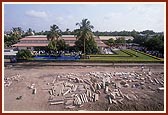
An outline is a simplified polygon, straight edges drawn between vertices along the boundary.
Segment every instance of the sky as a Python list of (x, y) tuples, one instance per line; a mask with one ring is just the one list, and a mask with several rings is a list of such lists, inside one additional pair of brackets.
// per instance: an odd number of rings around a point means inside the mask
[(139, 31), (149, 30), (153, 30), (156, 32), (163, 32), (164, 30), (164, 4), (156, 4), (152, 3), (148, 4), (112, 4), (80, 4), (82, 3), (74, 4), (60, 4), (56, 3), (58, 4), (4, 4), (4, 29), (5, 31), (9, 31), (13, 27), (20, 27), (25, 31), (27, 31), (29, 27), (38, 32), (43, 30), (44, 31), (49, 30), (51, 25), (55, 24), (58, 25), (61, 30), (64, 31), (68, 28), (71, 31), (75, 29), (79, 28), (76, 24), (76, 23), (80, 23), (83, 19), (87, 18), (91, 23), (94, 27), (93, 31), (124, 31), (122, 30), (130, 31), (134, 30)]

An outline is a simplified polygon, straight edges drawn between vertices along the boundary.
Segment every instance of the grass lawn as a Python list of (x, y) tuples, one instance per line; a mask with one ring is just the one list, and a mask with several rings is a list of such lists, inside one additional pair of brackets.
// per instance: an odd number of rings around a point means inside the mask
[(135, 50), (128, 49), (126, 50), (120, 51), (116, 51), (116, 54), (104, 55), (90, 55), (90, 59), (85, 59), (86, 61), (88, 60), (92, 61), (96, 61), (111, 62), (121, 62), (119, 61), (124, 62), (163, 62), (163, 59), (162, 59), (152, 56), (149, 55), (144, 53), (133, 51)]
[(114, 52), (116, 53), (114, 54), (101, 54), (99, 55), (100, 54), (97, 55), (92, 54), (94, 55), (88, 55), (91, 57), (129, 57), (131, 56), (127, 54), (122, 51), (118, 50)]

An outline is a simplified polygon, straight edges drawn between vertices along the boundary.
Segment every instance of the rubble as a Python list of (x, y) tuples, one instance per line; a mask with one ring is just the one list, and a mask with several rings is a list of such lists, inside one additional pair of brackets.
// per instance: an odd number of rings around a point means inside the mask
[(118, 82), (115, 83), (115, 88), (118, 89), (116, 88), (121, 88), (121, 84)]
[(108, 96), (109, 102), (110, 105), (112, 102), (111, 96)]
[(158, 85), (159, 83), (159, 82), (155, 77), (154, 80)]
[[(64, 108), (67, 109), (73, 109), (76, 107), (81, 107), (86, 103), (90, 103), (98, 101), (100, 101), (101, 97), (102, 94), (106, 95), (109, 104), (122, 104), (125, 102), (123, 101), (139, 100), (137, 99), (139, 98), (132, 94), (128, 95), (128, 93), (126, 94), (122, 88), (126, 88), (131, 89), (136, 88), (143, 89), (148, 88), (148, 90), (155, 90), (153, 89), (151, 84), (155, 83), (159, 86), (160, 84), (160, 87), (156, 90), (160, 91), (164, 91), (164, 87), (161, 86), (164, 84), (164, 80), (160, 80), (156, 78), (152, 78), (152, 75), (149, 75), (149, 73), (144, 73), (145, 71), (144, 69), (142, 73), (134, 72), (116, 72), (112, 73), (104, 72), (91, 72), (83, 74), (76, 74), (72, 73), (59, 75), (55, 76), (51, 81), (46, 84), (45, 84), (48, 88), (47, 90), (49, 95), (49, 99), (48, 101), (50, 105), (57, 105), (64, 104)], [(37, 89), (35, 86), (35, 84), (31, 84), (28, 89), (32, 89), (34, 95), (37, 93)], [(11, 83), (10, 82), (9, 78), (6, 78), (5, 82), (7, 87), (7, 81), (9, 85)]]
[(18, 96), (20, 97), (16, 97), (16, 100), (18, 100), (22, 99), (22, 96)]
[(35, 88), (35, 84), (30, 84), (32, 85), (27, 87), (30, 89), (34, 89)]
[(140, 82), (140, 85), (145, 85), (145, 82)]
[(105, 86), (105, 93), (109, 93), (108, 92), (109, 87), (107, 86)]
[(35, 87), (32, 91), (32, 94), (36, 94), (37, 90)]
[(76, 107), (72, 105), (71, 105), (67, 106), (64, 107), (67, 109), (72, 109)]
[(68, 100), (63, 104), (68, 105), (72, 105), (74, 101), (75, 100)]
[(65, 102), (63, 101), (58, 101), (56, 102), (51, 102), (50, 105), (54, 105), (63, 104)]
[(164, 87), (160, 87), (156, 90), (160, 91), (164, 91)]
[(116, 99), (115, 94), (111, 93), (110, 93), (109, 97), (111, 97), (111, 99)]
[(94, 96), (94, 102), (98, 101), (99, 99), (99, 95), (95, 93)]
[(72, 89), (72, 92), (75, 92), (76, 91), (78, 86), (76, 85), (74, 85)]
[(117, 104), (117, 101), (116, 100), (112, 100), (112, 103)]
[(124, 96), (127, 100), (131, 100), (129, 96), (126, 94), (124, 94)]
[(70, 89), (66, 91), (63, 95), (65, 95), (71, 91), (71, 89)]
[(74, 104), (75, 105), (81, 105), (82, 103), (82, 102), (78, 95), (75, 95)]
[(125, 84), (124, 87), (129, 87), (129, 84)]
[(9, 77), (5, 77), (4, 80), (4, 86), (7, 87), (11, 86), (12, 83), (14, 83), (14, 81), (18, 82), (22, 80), (23, 80), (23, 79), (20, 74), (16, 74), (16, 75)]

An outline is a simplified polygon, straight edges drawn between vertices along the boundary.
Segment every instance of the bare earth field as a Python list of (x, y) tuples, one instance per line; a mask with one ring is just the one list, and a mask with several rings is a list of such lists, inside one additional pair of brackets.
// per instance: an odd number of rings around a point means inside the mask
[(164, 90), (162, 89), (164, 86), (164, 65), (145, 65), (143, 70), (140, 65), (128, 66), (118, 66), (120, 65), (114, 66), (96, 66), (92, 65), (86, 66), (87, 65), (74, 66), (69, 63), (70, 66), (31, 66), (27, 66), (20, 64), (10, 67), (5, 67), (4, 74), (4, 110), (7, 111), (164, 111)]

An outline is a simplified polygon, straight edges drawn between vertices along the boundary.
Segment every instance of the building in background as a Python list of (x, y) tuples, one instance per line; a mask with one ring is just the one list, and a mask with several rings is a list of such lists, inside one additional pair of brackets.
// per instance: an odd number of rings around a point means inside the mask
[(99, 39), (102, 41), (107, 41), (112, 38), (113, 39), (115, 40), (120, 38), (124, 38), (126, 40), (133, 40), (135, 38), (131, 36), (99, 36)]
[[(34, 36), (27, 36), (24, 38), (20, 39), (20, 42), (19, 42), (11, 46), (14, 47), (15, 47), (19, 49), (27, 49), (34, 50), (34, 47), (44, 47), (48, 46), (49, 41), (47, 40), (47, 36), (45, 35), (38, 35)], [(64, 39), (66, 44), (68, 44), (70, 46), (75, 46), (76, 37), (73, 35), (63, 35), (62, 34), (61, 39)], [(101, 48), (109, 47), (105, 44), (104, 43), (100, 38), (96, 36), (94, 36), (94, 38), (97, 44), (98, 48), (103, 49)]]

